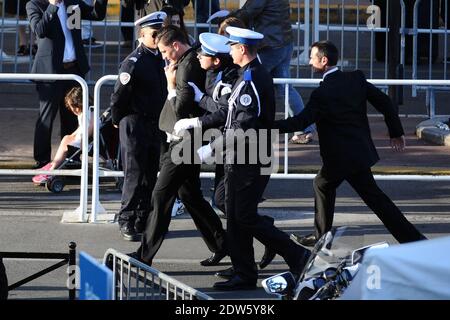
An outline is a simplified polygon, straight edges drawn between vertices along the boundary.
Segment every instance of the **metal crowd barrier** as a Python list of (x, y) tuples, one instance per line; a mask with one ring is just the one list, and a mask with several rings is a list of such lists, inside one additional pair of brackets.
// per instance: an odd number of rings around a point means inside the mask
[(19, 287), (51, 272), (67, 264), (68, 266), (68, 274), (69, 279), (67, 283), (69, 294), (69, 300), (75, 300), (76, 294), (76, 283), (73, 282), (75, 273), (76, 259), (76, 242), (69, 242), (69, 253), (57, 253), (35, 252), (0, 252), (0, 257), (10, 259), (34, 259), (57, 260), (61, 260), (61, 261), (36, 273), (8, 286), (8, 291), (11, 291)]
[[(100, 169), (99, 164), (99, 142), (100, 136), (98, 123), (94, 121), (93, 146), (93, 163), (92, 186), (92, 197), (90, 222), (109, 221), (113, 220), (113, 214), (107, 214), (107, 212), (101, 204), (99, 197), (99, 177), (123, 177), (123, 171), (113, 171)], [(423, 85), (428, 86), (450, 86), (450, 80), (408, 80), (386, 79), (368, 79), (368, 81), (378, 86), (396, 85), (401, 86)], [(289, 85), (297, 86), (316, 86), (320, 83), (321, 79), (284, 79), (278, 78), (274, 80), (274, 84), (281, 84), (285, 86), (285, 117), (288, 117), (289, 91)], [(421, 181), (450, 181), (450, 176), (418, 175), (375, 175), (376, 180), (398, 180)], [(295, 174), (289, 173), (288, 151), (289, 147), (287, 135), (285, 133), (284, 150), (284, 173), (273, 173), (270, 178), (277, 179), (312, 179), (317, 175), (313, 174)], [(108, 75), (99, 79), (96, 84), (94, 90), (94, 111), (93, 116), (98, 119), (100, 112), (100, 91), (103, 85), (108, 82), (115, 81), (118, 77), (115, 75)], [(201, 172), (201, 178), (214, 178), (214, 172)]]
[(113, 280), (113, 290), (114, 300), (213, 300), (210, 296), (184, 284), (177, 280), (137, 260), (119, 252), (113, 249), (108, 249), (105, 254), (103, 260), (103, 264), (108, 264), (112, 262)]
[[(46, 174), (62, 176), (81, 176), (80, 191), (80, 201), (79, 206), (74, 212), (65, 212), (63, 216), (62, 222), (87, 222), (88, 182), (88, 152), (82, 152), (82, 165), (80, 170), (67, 169), (51, 170), (13, 169), (0, 169), (0, 175), (18, 175), (33, 176), (37, 174)], [(0, 81), (29, 80), (39, 81), (58, 80), (72, 80), (79, 83), (83, 92), (83, 110), (89, 110), (88, 99), (88, 86), (84, 79), (77, 75), (71, 74), (22, 74), (0, 73)], [(83, 137), (88, 136), (88, 129), (87, 116), (88, 112), (83, 112), (82, 117), (83, 126), (82, 127), (82, 133)], [(88, 150), (88, 139), (82, 139), (82, 150)]]

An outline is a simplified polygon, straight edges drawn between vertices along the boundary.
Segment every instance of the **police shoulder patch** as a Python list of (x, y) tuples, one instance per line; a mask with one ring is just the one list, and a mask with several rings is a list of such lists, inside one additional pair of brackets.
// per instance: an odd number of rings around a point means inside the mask
[(250, 95), (249, 94), (245, 94), (240, 97), (240, 104), (244, 106), (248, 106), (252, 103), (252, 99)]
[(121, 74), (120, 72), (119, 79), (122, 85), (126, 85), (130, 80), (131, 79), (131, 75), (130, 74), (126, 72), (122, 72)]

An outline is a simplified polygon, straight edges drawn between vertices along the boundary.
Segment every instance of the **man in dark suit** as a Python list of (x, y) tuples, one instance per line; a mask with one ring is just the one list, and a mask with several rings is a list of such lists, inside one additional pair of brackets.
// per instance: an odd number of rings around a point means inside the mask
[[(76, 74), (83, 77), (89, 70), (88, 61), (83, 48), (81, 37), (81, 19), (92, 20), (103, 20), (106, 14), (107, 0), (96, 0), (93, 7), (80, 0), (32, 0), (26, 4), (27, 15), (33, 32), (37, 39), (38, 49), (32, 69), (32, 73), (55, 74)], [(34, 158), (36, 162), (34, 168), (40, 168), (51, 160), (51, 137), (53, 121), (58, 111), (60, 112), (61, 132), (61, 138), (75, 131), (78, 125), (76, 117), (70, 111), (64, 107), (64, 96), (77, 83), (73, 81), (44, 81), (36, 83), (40, 102), (40, 110), (39, 117), (36, 123), (34, 142)]]
[(281, 133), (291, 132), (301, 130), (316, 122), (323, 166), (314, 180), (315, 202), (315, 234), (301, 238), (299, 242), (305, 245), (311, 245), (320, 237), (331, 229), (333, 220), (336, 192), (337, 187), (345, 180), (350, 184), (365, 202), (381, 220), (394, 237), (401, 243), (426, 239), (404, 216), (391, 200), (378, 188), (370, 169), (379, 159), (377, 152), (372, 140), (367, 115), (367, 100), (383, 115), (390, 135), (392, 148), (396, 151), (403, 151), (405, 146), (404, 132), (399, 118), (389, 97), (366, 80), (362, 71), (342, 72), (336, 67), (338, 56), (338, 50), (329, 40), (313, 43), (310, 56), (310, 64), (315, 72), (323, 74), (323, 80), (318, 88), (313, 91), (306, 107), (299, 115), (282, 120), (276, 121), (274, 127), (280, 129)]

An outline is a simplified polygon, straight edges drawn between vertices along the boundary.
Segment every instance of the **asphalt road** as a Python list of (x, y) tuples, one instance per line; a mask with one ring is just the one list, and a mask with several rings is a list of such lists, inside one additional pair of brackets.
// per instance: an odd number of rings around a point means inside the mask
[[(78, 251), (84, 251), (101, 260), (107, 248), (113, 248), (121, 252), (127, 253), (135, 250), (138, 244), (121, 240), (117, 224), (61, 224), (60, 220), (63, 212), (76, 209), (78, 202), (78, 186), (74, 184), (66, 187), (65, 191), (60, 194), (52, 194), (43, 188), (35, 187), (26, 177), (0, 177), (0, 251), (39, 252), (68, 252), (67, 244), (71, 241), (76, 241)], [(182, 215), (173, 219), (168, 235), (155, 259), (154, 267), (184, 283), (208, 294), (217, 299), (273, 299), (259, 285), (258, 290), (230, 292), (226, 293), (213, 290), (212, 286), (218, 279), (214, 277), (214, 272), (231, 265), (227, 257), (220, 266), (206, 268), (199, 265), (200, 261), (210, 255), (188, 215)], [(450, 182), (379, 181), (381, 188), (390, 196), (406, 215), (427, 237), (432, 238), (450, 235)], [(286, 232), (297, 232), (305, 235), (312, 230), (313, 220), (313, 197), (311, 180), (286, 181), (272, 180), (265, 193), (266, 201), (261, 204), (260, 214), (270, 215), (276, 218), (276, 225)], [(361, 201), (350, 187), (345, 182), (338, 190), (338, 199), (336, 205), (335, 226), (344, 225), (361, 225), (365, 244), (386, 240), (392, 244), (396, 242), (376, 217)], [(67, 299), (65, 268), (61, 268), (22, 287), (10, 292), (10, 299)], [(5, 263), (10, 283), (17, 281), (50, 265), (51, 262), (40, 260), (14, 260), (6, 259)], [(101, 192), (101, 200), (108, 212), (114, 213), (119, 209), (120, 196), (111, 182), (103, 182)], [(260, 272), (260, 279), (288, 269), (281, 257), (277, 256), (272, 264)], [(263, 246), (255, 240), (255, 257), (258, 262), (263, 252)], [(207, 178), (203, 183), (204, 194), (209, 197), (211, 181)], [(361, 240), (355, 237), (354, 245)]]

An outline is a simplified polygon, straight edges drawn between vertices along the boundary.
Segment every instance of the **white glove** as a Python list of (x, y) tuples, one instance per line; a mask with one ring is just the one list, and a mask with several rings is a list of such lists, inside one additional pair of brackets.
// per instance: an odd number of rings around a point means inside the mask
[(214, 159), (213, 151), (210, 144), (203, 146), (197, 150), (197, 153), (202, 163), (204, 162), (205, 163), (212, 164)]
[(201, 122), (200, 122), (198, 117), (196, 118), (188, 118), (177, 121), (174, 127), (174, 134), (178, 136), (181, 136), (183, 131), (190, 129), (195, 128), (201, 127)]
[(193, 88), (195, 96), (194, 97), (195, 102), (199, 102), (202, 98), (204, 95), (204, 93), (200, 91), (200, 89), (192, 82), (188, 82), (188, 86), (189, 85)]

